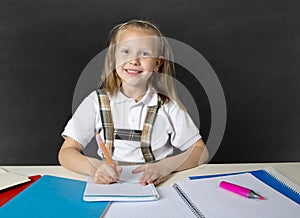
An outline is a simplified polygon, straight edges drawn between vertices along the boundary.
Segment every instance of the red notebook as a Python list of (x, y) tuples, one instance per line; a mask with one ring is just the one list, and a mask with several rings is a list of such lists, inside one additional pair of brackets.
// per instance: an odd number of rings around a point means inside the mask
[(32, 179), (28, 182), (18, 185), (5, 189), (0, 191), (0, 207), (2, 206), (14, 197), (19, 193), (21, 192), (29, 186), (40, 178), (41, 178), (41, 175), (35, 175), (28, 178)]

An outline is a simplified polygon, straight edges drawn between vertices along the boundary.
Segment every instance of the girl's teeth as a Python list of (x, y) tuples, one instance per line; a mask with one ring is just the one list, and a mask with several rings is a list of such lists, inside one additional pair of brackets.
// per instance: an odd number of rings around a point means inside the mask
[(138, 73), (140, 71), (134, 70), (127, 70), (128, 73)]

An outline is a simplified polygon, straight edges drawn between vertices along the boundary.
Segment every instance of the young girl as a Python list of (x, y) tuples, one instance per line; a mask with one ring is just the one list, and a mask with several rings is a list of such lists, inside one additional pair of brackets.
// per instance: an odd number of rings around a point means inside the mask
[[(172, 80), (174, 76), (174, 65), (171, 51), (166, 40), (156, 26), (149, 22), (141, 20), (132, 20), (114, 27), (111, 33), (111, 40), (107, 51), (103, 75), (103, 83), (99, 89), (91, 93), (80, 105), (66, 126), (62, 134), (65, 140), (59, 152), (59, 160), (62, 166), (73, 171), (91, 176), (96, 183), (110, 184), (117, 181), (122, 169), (119, 164), (126, 163), (143, 164), (135, 169), (133, 173), (143, 172), (140, 178), (140, 183), (144, 185), (151, 183), (158, 184), (166, 180), (172, 172), (179, 171), (194, 167), (208, 159), (208, 153), (197, 128), (177, 98)], [(107, 147), (116, 165), (110, 165), (103, 160), (85, 156), (82, 152), (91, 139), (95, 136), (95, 132), (99, 132)], [(174, 148), (180, 149), (182, 153), (172, 156)], [(97, 153), (103, 157), (101, 149)]]

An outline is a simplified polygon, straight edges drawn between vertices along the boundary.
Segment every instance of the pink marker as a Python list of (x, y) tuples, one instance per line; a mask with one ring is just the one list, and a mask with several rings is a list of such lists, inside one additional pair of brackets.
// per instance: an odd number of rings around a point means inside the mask
[(254, 192), (254, 191), (244, 187), (231, 183), (225, 181), (221, 181), (219, 185), (221, 187), (225, 189), (235, 193), (243, 196), (249, 198), (253, 198), (263, 200), (264, 198), (264, 197)]

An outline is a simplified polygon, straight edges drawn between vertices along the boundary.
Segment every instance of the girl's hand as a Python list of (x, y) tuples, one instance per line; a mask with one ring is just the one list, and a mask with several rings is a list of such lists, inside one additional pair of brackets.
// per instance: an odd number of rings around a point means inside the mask
[(158, 161), (160, 162), (152, 163), (148, 163), (136, 168), (137, 169), (133, 170), (133, 173), (137, 173), (144, 172), (139, 180), (140, 184), (145, 185), (152, 183), (155, 185), (157, 185), (165, 181), (169, 178), (171, 171), (165, 163), (164, 165), (164, 161)]
[(119, 176), (122, 170), (122, 168), (118, 166), (114, 165), (110, 165), (104, 162), (103, 162), (96, 167), (91, 174), (92, 178), (95, 183), (102, 184), (108, 184), (116, 182), (119, 180)]

